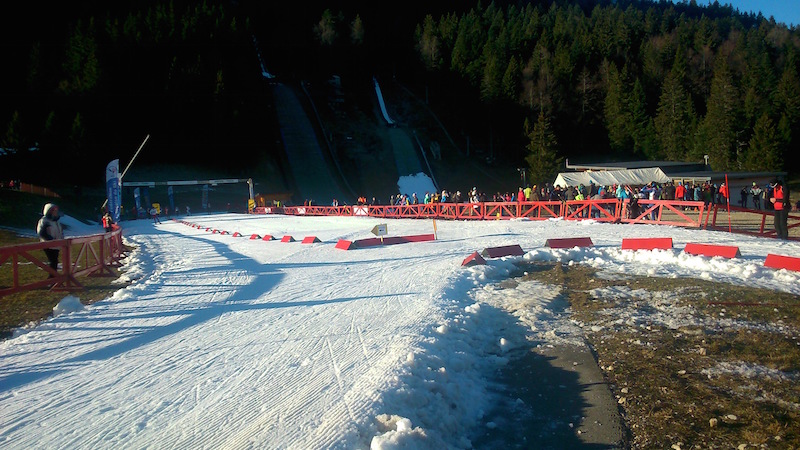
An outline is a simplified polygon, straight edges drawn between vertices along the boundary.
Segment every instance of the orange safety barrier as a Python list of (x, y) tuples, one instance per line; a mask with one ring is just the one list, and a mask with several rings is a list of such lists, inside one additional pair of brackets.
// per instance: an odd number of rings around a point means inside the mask
[[(0, 296), (50, 286), (52, 290), (72, 290), (84, 287), (75, 278), (82, 276), (112, 276), (111, 267), (117, 267), (124, 253), (124, 249), (121, 238), (122, 230), (118, 227), (111, 232), (83, 237), (28, 244), (22, 244), (0, 248), (0, 266), (10, 260), (12, 273), (10, 286), (0, 288)], [(20, 281), (20, 269), (21, 261), (26, 261), (42, 269), (50, 278), (24, 283)], [(42, 260), (44, 255), (34, 255), (30, 253), (48, 248), (60, 249), (61, 270), (54, 270)]]

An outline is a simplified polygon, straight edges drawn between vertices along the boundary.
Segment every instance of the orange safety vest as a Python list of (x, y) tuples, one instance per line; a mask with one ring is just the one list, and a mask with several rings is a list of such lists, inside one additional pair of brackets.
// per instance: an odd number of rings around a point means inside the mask
[(775, 199), (774, 206), (774, 210), (784, 210), (784, 197), (783, 186), (776, 186), (773, 194)]

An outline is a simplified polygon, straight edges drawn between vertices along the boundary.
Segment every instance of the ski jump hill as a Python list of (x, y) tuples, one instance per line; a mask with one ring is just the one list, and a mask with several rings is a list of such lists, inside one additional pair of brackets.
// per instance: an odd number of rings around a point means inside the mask
[[(396, 121), (392, 119), (388, 112), (385, 100), (380, 85), (375, 77), (373, 77), (373, 85), (383, 119), (390, 128), (388, 130), (388, 136), (393, 152), (398, 174), (401, 177), (425, 173), (434, 180), (435, 179), (429, 166), (427, 172), (424, 168), (420, 160), (420, 153), (422, 149), (418, 150), (417, 146), (408, 131), (398, 126)], [(432, 190), (438, 190), (435, 181), (432, 181)]]
[(333, 198), (341, 200), (350, 199), (350, 195), (345, 195), (338, 182), (331, 165), (326, 158), (317, 137), (315, 129), (296, 94), (295, 90), (281, 83), (276, 83), (273, 88), (273, 92), (281, 136), (293, 179), (297, 190), (297, 197), (304, 199), (313, 199), (316, 204), (330, 204)]

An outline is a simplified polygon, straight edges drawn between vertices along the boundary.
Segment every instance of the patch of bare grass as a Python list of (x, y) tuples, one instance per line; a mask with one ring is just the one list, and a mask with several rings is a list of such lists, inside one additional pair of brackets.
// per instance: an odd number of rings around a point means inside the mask
[(702, 280), (631, 277), (621, 280), (608, 280), (598, 276), (594, 269), (582, 265), (567, 266), (556, 264), (530, 271), (528, 277), (544, 283), (560, 286), (570, 303), (574, 319), (579, 322), (617, 399), (630, 432), (632, 448), (800, 448), (800, 298), (789, 294)]
[[(55, 305), (70, 292), (60, 291), (55, 291), (47, 287), (0, 296), (0, 339), (6, 339), (12, 335), (13, 329), (42, 321), (51, 316)], [(112, 268), (113, 276), (81, 276), (78, 280), (84, 288), (70, 293), (79, 298), (83, 304), (87, 305), (108, 297), (123, 286), (114, 282), (119, 276), (119, 270)], [(46, 279), (48, 275), (41, 269), (32, 263), (21, 260), (22, 264), (19, 267), (19, 279), (21, 284), (30, 283)], [(10, 231), (0, 230), (0, 247), (38, 241), (35, 239), (20, 237)], [(13, 275), (11, 267), (11, 261), (7, 261), (0, 268), (0, 288), (7, 288), (13, 286)], [(33, 257), (41, 256), (42, 261), (46, 260), (42, 251), (32, 252)], [(77, 250), (72, 253), (77, 255)]]

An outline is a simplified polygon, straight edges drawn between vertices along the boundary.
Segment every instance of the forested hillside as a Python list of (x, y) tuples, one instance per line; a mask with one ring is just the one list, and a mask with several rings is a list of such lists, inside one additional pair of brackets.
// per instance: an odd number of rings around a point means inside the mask
[[(7, 55), (12, 64), (4, 69), (0, 123), (0, 147), (4, 148), (3, 172), (24, 179), (50, 178), (67, 176), (77, 184), (97, 182), (106, 163), (114, 158), (128, 159), (147, 134), (154, 136), (142, 158), (168, 163), (190, 160), (196, 162), (201, 154), (211, 156), (234, 149), (243, 153), (260, 131), (252, 125), (262, 116), (252, 98), (258, 95), (259, 74), (248, 20), (236, 15), (229, 6), (212, 2), (145, 2), (134, 5), (102, 5), (88, 11), (65, 9), (59, 18), (29, 19)], [(224, 167), (231, 158), (219, 158), (215, 163)]]
[(380, 3), (335, 5), (320, 1), (297, 3), (166, 0), (114, 3), (90, 0), (79, 5), (59, 4), (42, 11), (35, 5), (22, 5), (23, 13), (2, 15), (2, 27), (11, 38), (4, 47), (5, 64), (0, 79), (0, 177), (54, 179), (69, 168), (69, 183), (97, 183), (109, 159), (128, 159), (146, 134), (153, 135), (142, 158), (158, 162), (206, 165), (240, 176), (270, 164), (275, 174), (283, 151), (275, 131), (269, 93), (259, 68), (253, 38), (258, 38), (266, 64), (284, 83), (305, 80), (320, 84), (339, 73), (346, 88), (368, 87), (372, 76), (394, 79), (427, 98), (457, 144), (513, 168), (530, 164), (535, 179), (548, 179), (564, 158), (701, 160), (708, 154), (713, 168), (723, 170), (795, 170), (800, 160), (800, 37), (797, 30), (759, 16), (741, 14), (727, 6), (628, 0), (453, 2), (408, 1), (391, 9)]
[(797, 31), (760, 16), (743, 15), (725, 6), (700, 7), (693, 2), (674, 5), (668, 2), (622, 1), (614, 2), (556, 2), (548, 6), (532, 4), (502, 7), (493, 2), (465, 12), (426, 17), (415, 29), (418, 54), (429, 73), (463, 79), (487, 107), (522, 107), (526, 122), (517, 124), (521, 134), (528, 134), (529, 160), (550, 161), (534, 166), (535, 178), (548, 179), (559, 157), (591, 154), (595, 160), (605, 157), (702, 161), (707, 154), (714, 170), (792, 170), (797, 166), (800, 135), (800, 81), (798, 77), (800, 38)]

